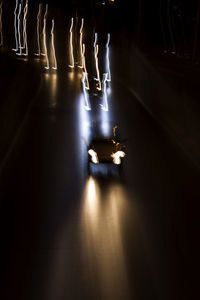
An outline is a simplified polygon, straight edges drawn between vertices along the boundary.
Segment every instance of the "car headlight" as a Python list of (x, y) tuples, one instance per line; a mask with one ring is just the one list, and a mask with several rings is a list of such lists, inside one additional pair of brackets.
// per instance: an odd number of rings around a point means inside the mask
[(99, 162), (97, 154), (93, 149), (89, 149), (88, 152), (88, 153), (91, 157), (92, 162), (98, 164), (96, 163), (100, 163)]
[(125, 156), (125, 152), (121, 151), (117, 151), (117, 152), (112, 154), (111, 156), (113, 159), (113, 163), (118, 165), (121, 164), (121, 158)]

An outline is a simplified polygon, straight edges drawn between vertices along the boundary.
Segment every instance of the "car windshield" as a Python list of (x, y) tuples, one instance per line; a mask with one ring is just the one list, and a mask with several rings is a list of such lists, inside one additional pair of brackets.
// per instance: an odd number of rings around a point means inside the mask
[(99, 140), (101, 141), (94, 141), (92, 144), (94, 148), (95, 151), (99, 154), (109, 155), (116, 151), (116, 147), (113, 141), (111, 140), (101, 140), (103, 141)]

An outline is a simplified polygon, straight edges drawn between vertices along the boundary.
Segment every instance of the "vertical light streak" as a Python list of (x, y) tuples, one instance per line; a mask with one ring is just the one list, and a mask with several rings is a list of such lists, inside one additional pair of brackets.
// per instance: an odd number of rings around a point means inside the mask
[(20, 20), (21, 8), (21, 4), (19, 4), (18, 18), (17, 16), (18, 20), (18, 47), (19, 53), (15, 53), (18, 55), (22, 55), (22, 50), (21, 41), (20, 26)]
[(83, 17), (81, 20), (80, 35), (80, 43), (79, 41), (80, 49), (80, 54), (81, 58), (80, 56), (81, 62), (81, 64), (77, 67), (82, 68), (83, 68), (83, 49), (82, 38), (82, 34), (84, 22), (84, 21)]
[(84, 95), (85, 103), (85, 109), (87, 110), (91, 110), (91, 109), (88, 98), (88, 94), (86, 88), (86, 83), (85, 85), (86, 79), (86, 74), (87, 73), (83, 72), (82, 82)]
[(15, 36), (15, 48), (11, 49), (14, 51), (18, 51), (18, 43), (17, 28), (17, 12), (18, 4), (18, 0), (16, 0), (16, 4), (14, 12), (14, 22)]
[(40, 2), (39, 7), (39, 8), (37, 16), (37, 40), (38, 52), (34, 54), (37, 56), (40, 56), (41, 55), (40, 40), (40, 25), (41, 9), (42, 5)]
[(0, 46), (4, 45), (3, 44), (3, 39), (2, 24), (2, 7), (3, 3), (1, 1), (0, 6)]
[(28, 0), (26, 2), (26, 4), (24, 10), (23, 26), (23, 48), (25, 48), (25, 53), (22, 55), (27, 56), (28, 56), (28, 51), (27, 36), (27, 29), (26, 31), (27, 20), (28, 4)]
[(51, 33), (52, 47), (53, 52), (54, 66), (51, 68), (54, 69), (56, 70), (57, 68), (57, 63), (55, 51), (54, 38), (54, 19), (52, 19), (52, 26)]
[(73, 47), (73, 31), (72, 33), (73, 27), (73, 18), (71, 18), (70, 34), (70, 49), (71, 61), (71, 65), (70, 63), (69, 67), (74, 68), (74, 62)]
[(102, 85), (103, 95), (104, 104), (102, 104), (104, 105), (100, 104), (102, 109), (105, 111), (106, 111), (110, 110), (108, 108), (107, 93), (106, 84), (108, 75), (109, 74), (105, 73), (103, 75)]
[(42, 56), (46, 56), (46, 51), (45, 53), (46, 45), (46, 18), (48, 10), (48, 4), (46, 4), (46, 5), (43, 21), (43, 29), (42, 34), (43, 32), (43, 41), (44, 53), (41, 53)]
[(46, 38), (46, 18), (48, 10), (48, 4), (46, 4), (46, 10), (44, 16), (44, 21), (43, 34), (44, 48), (45, 52), (46, 64), (45, 69), (49, 69), (49, 60), (47, 51)]
[(86, 85), (85, 87), (88, 91), (90, 89), (89, 84), (88, 75), (86, 67), (85, 58), (85, 44), (83, 44), (83, 69), (85, 73)]
[(98, 50), (99, 50), (97, 42), (97, 33), (95, 33), (94, 49), (95, 63), (96, 68), (96, 72), (97, 78), (96, 76), (95, 80), (98, 81), (98, 85), (97, 89), (100, 91), (102, 89), (101, 84), (100, 76), (99, 72), (98, 59)]
[(107, 81), (109, 81), (110, 83), (111, 79), (110, 64), (109, 53), (109, 49), (110, 37), (110, 33), (108, 33), (108, 37), (106, 47), (106, 55), (107, 69), (108, 76), (107, 77)]

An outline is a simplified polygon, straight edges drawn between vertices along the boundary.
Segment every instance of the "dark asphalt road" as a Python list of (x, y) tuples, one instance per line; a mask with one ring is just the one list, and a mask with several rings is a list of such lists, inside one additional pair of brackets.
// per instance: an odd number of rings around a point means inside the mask
[[(81, 71), (77, 69), (57, 75), (56, 71), (43, 71), (41, 78), (41, 86), (32, 108), (24, 121), (10, 155), (1, 174), (1, 247), (4, 253), (1, 257), (1, 271), (3, 285), (1, 289), (2, 299), (38, 300), (89, 299), (115, 300), (119, 299), (152, 300), (194, 299), (197, 290), (196, 263), (198, 256), (195, 239), (198, 226), (197, 206), (200, 194), (199, 187), (199, 174), (165, 133), (143, 108), (130, 90), (126, 88), (126, 82), (116, 73), (112, 58), (116, 56), (115, 47), (111, 45), (110, 50), (112, 80), (108, 94), (109, 112), (104, 112), (98, 104), (102, 101), (96, 98), (91, 101), (92, 111), (84, 110), (84, 100), (81, 85)], [(88, 177), (86, 170), (86, 142), (91, 133), (95, 120), (103, 132), (107, 131), (112, 124), (118, 124), (122, 139), (126, 139), (127, 151), (122, 178), (111, 178), (107, 176), (102, 179)], [(117, 50), (119, 54), (121, 44)]]

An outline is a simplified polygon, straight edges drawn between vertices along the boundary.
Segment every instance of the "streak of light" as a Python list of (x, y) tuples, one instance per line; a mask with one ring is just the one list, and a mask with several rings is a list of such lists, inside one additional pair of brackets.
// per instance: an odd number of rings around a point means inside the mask
[(99, 50), (97, 42), (97, 33), (95, 33), (95, 37), (94, 48), (95, 64), (96, 68), (96, 72), (97, 78), (96, 76), (95, 80), (98, 81), (98, 86), (97, 88), (100, 92), (102, 88), (101, 86), (101, 83), (99, 71), (98, 60), (98, 50)]
[(58, 77), (57, 79), (57, 74), (55, 73), (45, 73), (44, 76), (45, 80), (47, 84), (47, 88), (50, 90), (50, 94), (49, 101), (51, 107), (54, 108), (56, 106), (57, 102), (57, 89), (58, 91), (57, 85), (58, 87), (57, 81)]
[(15, 45), (16, 43), (15, 48), (11, 49), (14, 51), (18, 51), (18, 43), (17, 28), (17, 12), (18, 4), (18, 0), (16, 0), (16, 4), (14, 12), (14, 27), (15, 31), (14, 29), (15, 33)]
[[(129, 213), (130, 207), (124, 187), (117, 183), (103, 185), (95, 180), (93, 177), (89, 177), (86, 183), (83, 198), (83, 203), (81, 211), (81, 222), (80, 226), (82, 234), (82, 257), (86, 273), (90, 270), (91, 274), (95, 274), (95, 278), (98, 278), (100, 289), (99, 293), (101, 294), (102, 299), (131, 299), (129, 280), (127, 276), (127, 270), (126, 259), (124, 250), (123, 237), (124, 225), (131, 220)], [(90, 280), (93, 281), (92, 275)]]
[(45, 53), (46, 49), (46, 19), (48, 11), (48, 4), (46, 4), (45, 9), (45, 11), (43, 21), (43, 32), (42, 30), (43, 34), (43, 42), (44, 54), (42, 51), (41, 54), (42, 56), (46, 56), (46, 51)]
[(80, 93), (80, 97), (78, 103), (78, 115), (79, 115), (78, 119), (78, 123), (77, 123), (79, 128), (78, 130), (80, 137), (79, 136), (80, 146), (80, 152), (81, 154), (80, 157), (83, 165), (85, 162), (85, 156), (88, 155), (87, 152), (87, 145), (89, 144), (89, 140), (91, 132), (91, 127), (90, 114), (85, 108), (85, 101), (83, 93)]
[(109, 53), (109, 49), (110, 37), (110, 33), (108, 33), (108, 37), (106, 47), (106, 56), (107, 72), (108, 74), (107, 81), (109, 81), (110, 83), (111, 79), (110, 64)]
[(19, 4), (18, 18), (17, 16), (18, 20), (18, 47), (19, 53), (15, 53), (18, 55), (22, 55), (22, 48), (21, 41), (20, 26), (20, 20), (21, 8), (21, 4)]
[(100, 191), (99, 186), (97, 182), (91, 175), (86, 183), (84, 194), (84, 218), (90, 222), (90, 230), (92, 231), (92, 235), (94, 235), (94, 237), (97, 230), (98, 230), (98, 226), (100, 205)]
[(3, 2), (1, 2), (0, 5), (0, 46), (4, 45), (3, 44), (3, 38), (2, 23), (2, 8)]
[(82, 83), (84, 96), (85, 102), (85, 109), (87, 110), (91, 110), (90, 103), (89, 105), (88, 93), (86, 87), (86, 82), (85, 84), (86, 80), (86, 74), (87, 73), (83, 72)]
[(85, 56), (85, 44), (83, 44), (83, 70), (85, 74), (85, 78), (86, 82), (85, 89), (89, 90), (90, 88), (89, 84), (88, 75), (86, 67)]
[(28, 4), (28, 0), (26, 2), (26, 4), (24, 10), (23, 26), (23, 48), (25, 48), (25, 53), (22, 55), (27, 56), (28, 56), (28, 51), (27, 36), (27, 29), (26, 31), (27, 20)]
[(72, 33), (73, 27), (73, 18), (71, 18), (70, 34), (70, 49), (71, 63), (69, 66), (69, 67), (74, 68), (74, 62), (73, 47), (73, 31)]
[(81, 63), (78, 67), (81, 68), (83, 68), (83, 50), (82, 35), (84, 34), (82, 34), (84, 22), (84, 21), (83, 17), (81, 20), (80, 35), (80, 42), (79, 40), (80, 49)]
[(103, 93), (103, 98), (104, 104), (102, 104), (104, 105), (100, 104), (102, 109), (105, 111), (106, 111), (110, 110), (108, 108), (107, 91), (107, 87), (106, 84), (108, 75), (109, 74), (105, 73), (103, 75), (102, 85)]
[(38, 52), (34, 54), (37, 56), (40, 56), (41, 54), (40, 39), (40, 23), (41, 11), (42, 5), (40, 2), (39, 7), (39, 8), (37, 16), (37, 40)]
[(56, 70), (57, 68), (57, 63), (55, 51), (54, 38), (54, 20), (53, 18), (52, 23), (51, 36), (52, 44), (53, 56), (54, 62), (54, 66), (51, 68), (54, 69)]
[(43, 32), (43, 36), (44, 48), (45, 52), (46, 64), (45, 69), (49, 69), (49, 60), (47, 51), (46, 38), (46, 18), (48, 10), (48, 4), (46, 4), (46, 9), (44, 17), (44, 23)]

